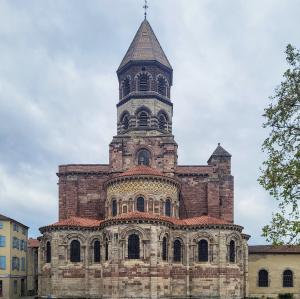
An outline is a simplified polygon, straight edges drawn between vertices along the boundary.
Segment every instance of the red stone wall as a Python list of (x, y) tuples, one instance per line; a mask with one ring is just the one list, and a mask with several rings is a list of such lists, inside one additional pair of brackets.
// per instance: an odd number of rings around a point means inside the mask
[(59, 220), (66, 219), (73, 216), (96, 219), (103, 219), (105, 215), (105, 204), (106, 194), (103, 186), (105, 181), (109, 178), (108, 165), (68, 165), (64, 166), (60, 166), (58, 175), (59, 177)]
[(136, 165), (136, 153), (140, 147), (149, 149), (152, 155), (151, 166), (160, 170), (167, 175), (174, 176), (181, 182), (180, 209), (179, 214), (180, 218), (187, 218), (207, 215), (223, 219), (229, 222), (233, 222), (233, 196), (234, 192), (233, 177), (230, 173), (230, 160), (213, 159), (208, 166), (177, 166), (177, 145), (172, 136), (158, 137), (118, 137), (114, 139), (110, 146), (110, 165), (68, 165), (60, 166), (58, 175), (59, 177), (59, 220), (75, 216), (87, 218), (102, 219), (105, 217), (105, 206), (106, 192), (104, 188), (104, 182), (113, 175), (124, 171)]

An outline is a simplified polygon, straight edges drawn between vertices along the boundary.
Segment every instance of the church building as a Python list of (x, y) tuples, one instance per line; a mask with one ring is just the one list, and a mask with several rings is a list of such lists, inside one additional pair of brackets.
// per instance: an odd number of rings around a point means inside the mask
[(39, 228), (42, 234), (39, 252), (39, 296), (61, 298), (221, 298), (243, 298), (248, 296), (248, 235), (243, 232), (243, 227), (234, 223), (234, 179), (231, 173), (231, 156), (219, 143), (205, 165), (178, 165), (177, 145), (172, 131), (173, 103), (171, 97), (173, 78), (173, 69), (146, 17), (137, 32), (117, 71), (119, 83), (119, 100), (117, 104), (117, 135), (113, 137), (109, 147), (109, 164), (81, 164), (61, 165), (58, 172), (59, 202), (59, 222)]

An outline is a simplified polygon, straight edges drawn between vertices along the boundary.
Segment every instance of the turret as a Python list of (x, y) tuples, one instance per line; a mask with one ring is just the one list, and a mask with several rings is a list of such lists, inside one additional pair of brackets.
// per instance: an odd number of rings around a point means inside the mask
[(207, 162), (209, 166), (210, 165), (215, 166), (220, 174), (230, 174), (231, 172), (231, 154), (229, 153), (218, 143), (218, 145), (210, 157)]

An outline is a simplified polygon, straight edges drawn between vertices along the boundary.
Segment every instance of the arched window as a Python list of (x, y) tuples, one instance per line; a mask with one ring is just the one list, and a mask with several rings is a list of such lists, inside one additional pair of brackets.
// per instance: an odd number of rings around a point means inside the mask
[(100, 250), (100, 241), (98, 240), (97, 239), (94, 243), (94, 261), (95, 263), (99, 263), (101, 259)]
[(168, 259), (168, 245), (167, 238), (165, 237), (163, 238), (162, 247), (162, 260), (165, 261)]
[(258, 286), (261, 287), (268, 287), (269, 283), (268, 276), (268, 271), (264, 270), (260, 270), (258, 273)]
[(283, 287), (293, 287), (293, 272), (290, 270), (285, 270), (283, 273)]
[(109, 243), (107, 238), (106, 237), (105, 248), (105, 260), (107, 261), (109, 258)]
[(160, 114), (159, 117), (158, 122), (159, 120), (159, 129), (164, 130), (165, 130), (167, 122), (166, 118), (164, 114)]
[(51, 263), (51, 244), (49, 240), (46, 244), (46, 263)]
[(166, 96), (166, 90), (167, 86), (166, 81), (163, 77), (160, 76), (158, 79), (158, 93), (164, 96)]
[(130, 82), (129, 78), (126, 78), (123, 82), (123, 87), (122, 85), (123, 91), (123, 97), (129, 94), (130, 92)]
[(113, 199), (115, 200), (112, 200), (112, 216), (116, 216), (117, 214), (117, 200)]
[(137, 234), (133, 234), (129, 236), (128, 241), (128, 259), (139, 259), (140, 257), (140, 251), (139, 236)]
[(174, 243), (174, 258), (173, 256), (174, 262), (181, 262), (182, 254), (182, 249), (181, 242), (179, 240), (175, 240)]
[(208, 244), (207, 240), (206, 240), (203, 239), (198, 242), (198, 261), (207, 262), (208, 260)]
[(139, 127), (146, 127), (148, 126), (148, 122), (149, 116), (147, 112), (145, 111), (141, 111), (138, 115), (138, 123)]
[(123, 117), (121, 122), (124, 130), (127, 130), (129, 127), (129, 115), (127, 114), (126, 113)]
[(70, 261), (73, 262), (80, 262), (80, 242), (77, 240), (73, 240), (70, 245)]
[(165, 203), (165, 215), (167, 216), (171, 216), (171, 203), (170, 199), (167, 199)]
[(137, 155), (138, 159), (138, 165), (145, 165), (149, 166), (150, 162), (150, 153), (149, 151), (145, 149), (141, 149), (141, 151), (140, 149)]
[(232, 240), (231, 239), (229, 246), (229, 261), (232, 263), (236, 262), (235, 261), (236, 256), (235, 253), (235, 242)]
[(144, 198), (142, 197), (138, 197), (137, 200), (137, 205), (136, 203), (137, 209), (137, 211), (142, 212), (144, 212)]
[(149, 78), (147, 74), (141, 74), (139, 77), (139, 91), (148, 91), (149, 89)]

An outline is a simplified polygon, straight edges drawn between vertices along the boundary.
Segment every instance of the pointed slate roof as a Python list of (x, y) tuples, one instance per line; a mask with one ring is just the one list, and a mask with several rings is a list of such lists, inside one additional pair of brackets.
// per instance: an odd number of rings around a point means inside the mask
[(118, 69), (118, 71), (124, 67), (127, 64), (132, 61), (157, 61), (172, 70), (172, 68), (155, 34), (146, 18), (141, 24), (133, 40)]
[(214, 151), (210, 157), (208, 161), (209, 161), (214, 157), (231, 157), (231, 154), (226, 151), (220, 144), (219, 142), (218, 145), (216, 149)]

